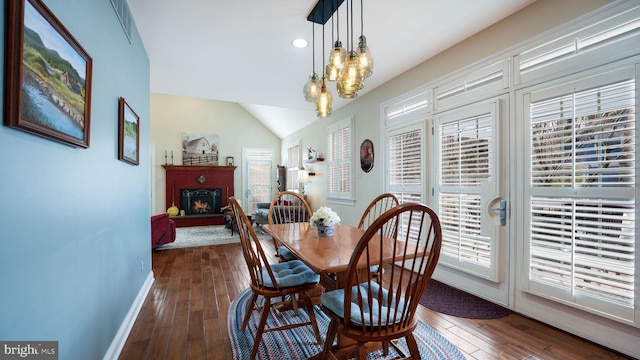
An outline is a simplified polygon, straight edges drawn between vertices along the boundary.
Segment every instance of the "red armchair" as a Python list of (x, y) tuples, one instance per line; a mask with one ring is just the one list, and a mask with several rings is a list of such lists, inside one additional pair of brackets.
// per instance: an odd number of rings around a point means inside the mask
[(174, 221), (170, 219), (168, 213), (163, 213), (151, 216), (151, 242), (152, 250), (162, 245), (175, 241), (176, 237), (176, 225)]

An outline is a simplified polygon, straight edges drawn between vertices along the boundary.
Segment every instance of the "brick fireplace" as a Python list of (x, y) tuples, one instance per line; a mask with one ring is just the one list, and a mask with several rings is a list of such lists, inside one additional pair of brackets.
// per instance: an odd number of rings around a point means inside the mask
[(194, 166), (162, 165), (166, 173), (166, 208), (172, 207), (172, 201), (176, 206), (185, 211), (185, 216), (175, 216), (171, 217), (176, 223), (177, 227), (220, 225), (224, 225), (224, 217), (219, 208), (226, 206), (229, 197), (234, 195), (234, 172), (237, 166)]

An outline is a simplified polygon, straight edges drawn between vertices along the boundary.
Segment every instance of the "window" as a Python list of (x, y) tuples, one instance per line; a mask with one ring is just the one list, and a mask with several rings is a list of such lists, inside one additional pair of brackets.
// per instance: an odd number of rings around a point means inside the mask
[(405, 127), (389, 132), (387, 139), (388, 148), (387, 153), (388, 164), (387, 165), (387, 190), (395, 195), (401, 203), (406, 202), (422, 202), (423, 182), (422, 183), (423, 172), (422, 168), (423, 140), (423, 129), (422, 125), (414, 125)]
[(425, 202), (424, 191), (425, 182), (423, 180), (426, 175), (424, 168), (425, 146), (425, 137), (424, 130), (426, 119), (426, 115), (430, 107), (432, 90), (418, 89), (387, 104), (383, 105), (384, 121), (386, 127), (385, 178), (385, 190), (394, 194), (400, 202)]
[(346, 200), (352, 203), (354, 197), (352, 173), (354, 157), (353, 154), (353, 132), (352, 132), (354, 116), (328, 127), (327, 159), (327, 178), (328, 196), (329, 200), (337, 201)]
[(299, 140), (294, 143), (289, 145), (287, 148), (287, 180), (286, 189), (290, 191), (295, 191), (299, 189), (299, 185), (297, 182), (299, 166), (300, 166), (300, 142)]
[(272, 196), (271, 192), (272, 186), (272, 154), (271, 150), (265, 149), (243, 149), (243, 162), (245, 173), (243, 184), (244, 202), (243, 207), (245, 211), (250, 214), (255, 212), (257, 208), (257, 203), (262, 202), (269, 202)]
[(528, 285), (530, 291), (630, 321), (634, 321), (635, 283), (634, 267), (636, 262), (635, 233), (636, 213), (635, 104), (636, 94), (634, 69), (624, 69), (527, 95), (526, 102), (529, 109), (528, 140), (530, 149), (527, 180), (531, 187), (528, 197)]

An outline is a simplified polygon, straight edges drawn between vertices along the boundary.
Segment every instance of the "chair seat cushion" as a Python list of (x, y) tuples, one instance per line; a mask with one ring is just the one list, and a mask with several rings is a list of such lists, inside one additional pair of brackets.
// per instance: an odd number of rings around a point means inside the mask
[[(275, 281), (279, 287), (289, 287), (307, 284), (314, 284), (319, 282), (320, 276), (307, 266), (300, 260), (291, 261), (273, 264), (269, 265), (274, 275)], [(263, 267), (262, 271), (264, 280), (264, 286), (272, 288), (275, 287), (270, 278), (267, 270)]]
[(280, 246), (276, 251), (278, 257), (280, 257), (281, 261), (286, 262), (286, 261), (297, 260), (297, 258), (289, 249), (284, 246)]
[[(366, 282), (359, 285), (362, 297), (363, 311), (364, 317), (361, 316), (360, 308), (357, 301), (358, 295), (356, 286), (351, 287), (352, 294), (350, 307), (351, 315), (351, 322), (358, 325), (374, 326), (387, 323), (388, 318), (396, 321), (389, 321), (389, 323), (400, 321), (405, 304), (402, 297), (398, 302), (395, 296), (389, 299), (389, 292), (374, 282), (368, 283)], [(343, 319), (344, 319), (344, 289), (332, 290), (321, 295), (321, 304)], [(372, 304), (370, 308), (368, 307), (369, 301), (369, 292), (371, 292)]]

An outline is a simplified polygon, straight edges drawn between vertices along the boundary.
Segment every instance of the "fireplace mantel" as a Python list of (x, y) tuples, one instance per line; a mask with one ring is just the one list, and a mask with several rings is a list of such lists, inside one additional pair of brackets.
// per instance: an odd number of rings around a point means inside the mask
[(238, 166), (199, 166), (177, 165), (162, 165), (163, 168), (168, 171), (200, 171), (204, 170), (209, 171), (224, 171), (235, 170)]
[[(166, 197), (166, 207), (167, 209), (174, 204), (180, 208), (180, 189), (205, 189), (216, 188), (221, 190), (222, 194), (222, 206), (226, 205), (229, 197), (234, 196), (234, 172), (237, 166), (195, 166), (173, 165), (161, 165), (165, 169), (166, 177), (165, 189)], [(224, 218), (223, 214), (213, 214), (210, 215), (176, 216), (170, 217), (176, 222), (176, 226), (180, 227), (214, 225), (224, 225)]]

